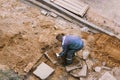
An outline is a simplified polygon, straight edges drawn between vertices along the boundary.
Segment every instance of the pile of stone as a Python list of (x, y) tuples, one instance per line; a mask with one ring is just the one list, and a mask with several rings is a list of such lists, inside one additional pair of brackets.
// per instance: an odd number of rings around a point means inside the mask
[(106, 66), (105, 62), (102, 62), (104, 63), (100, 66), (94, 66), (93, 68), (94, 63), (95, 65), (95, 60), (89, 58), (89, 54), (90, 54), (88, 50), (86, 50), (82, 51), (79, 55), (76, 55), (81, 58), (82, 58), (80, 62), (81, 63), (75, 64), (77, 65), (72, 65), (66, 66), (66, 71), (73, 76), (80, 79), (81, 80), (119, 80), (120, 79), (119, 74), (120, 76), (120, 68), (113, 68), (113, 69), (109, 67)]

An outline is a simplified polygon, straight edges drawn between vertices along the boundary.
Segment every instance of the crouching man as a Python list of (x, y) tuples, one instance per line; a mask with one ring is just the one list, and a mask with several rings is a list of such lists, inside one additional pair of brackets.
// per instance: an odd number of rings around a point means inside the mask
[(62, 49), (63, 49), (61, 53), (58, 54), (56, 53), (57, 58), (58, 57), (65, 57), (64, 67), (65, 66), (72, 64), (73, 56), (74, 58), (75, 52), (76, 52), (82, 49), (84, 45), (84, 44), (80, 37), (74, 35), (70, 35), (58, 34), (56, 37), (56, 39), (62, 43)]

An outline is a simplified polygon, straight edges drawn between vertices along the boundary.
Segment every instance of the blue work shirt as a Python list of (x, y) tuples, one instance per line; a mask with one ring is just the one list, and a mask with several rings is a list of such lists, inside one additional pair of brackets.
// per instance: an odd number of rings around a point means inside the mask
[(60, 54), (60, 56), (64, 56), (62, 55), (67, 54), (65, 53), (69, 50), (76, 50), (77, 51), (83, 48), (84, 43), (83, 42), (80, 38), (81, 37), (70, 35), (65, 35), (67, 36), (63, 36), (62, 41), (62, 46), (63, 50)]

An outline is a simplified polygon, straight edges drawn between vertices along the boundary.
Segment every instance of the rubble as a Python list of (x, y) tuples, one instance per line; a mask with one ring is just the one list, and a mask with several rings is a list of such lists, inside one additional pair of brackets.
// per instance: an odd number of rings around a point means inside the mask
[(88, 50), (84, 50), (82, 54), (83, 54), (83, 59), (87, 60), (86, 59), (88, 58), (89, 54), (90, 54)]
[(79, 77), (77, 78), (81, 77), (77, 74), (81, 71), (80, 69), (76, 69), (72, 71), (71, 70), (70, 74), (75, 77)]
[(41, 10), (41, 14), (46, 15), (49, 13), (45, 10)]
[(101, 70), (102, 68), (98, 66), (94, 68), (95, 72), (101, 72)]
[(112, 69), (112, 72), (113, 74), (117, 79), (118, 80), (120, 79), (120, 68), (116, 67)]
[(48, 55), (48, 52), (46, 52), (44, 53), (47, 58), (54, 64), (56, 64), (58, 62), (54, 60)]
[(83, 66), (79, 63), (76, 65), (72, 65), (66, 66), (66, 71), (69, 72), (75, 69), (83, 68), (81, 67)]
[(43, 62), (42, 62), (33, 73), (41, 79), (43, 80), (47, 78), (48, 76), (54, 72), (54, 69), (53, 69), (49, 66)]
[(90, 31), (89, 30), (89, 28), (88, 27), (85, 27), (81, 28), (81, 31), (86, 32)]
[(110, 67), (102, 66), (101, 68), (105, 70), (111, 70), (111, 68)]
[(79, 73), (77, 74), (81, 77), (86, 77), (87, 75), (87, 65), (85, 64), (83, 64), (83, 66)]
[(34, 64), (33, 63), (29, 63), (24, 69), (25, 72), (29, 72), (32, 68)]
[(88, 59), (86, 61), (87, 66), (89, 70), (92, 70), (92, 65), (93, 67), (94, 63), (92, 60)]
[(85, 80), (85, 79), (80, 77), (80, 79), (78, 80)]
[(115, 77), (108, 72), (106, 72), (102, 75), (102, 77), (98, 79), (100, 80), (117, 80)]
[[(100, 39), (101, 42), (97, 41), (98, 40), (99, 40), (100, 35), (96, 35), (96, 33), (91, 32), (91, 28), (89, 31), (89, 27), (78, 25), (71, 23), (74, 21), (69, 22), (60, 17), (54, 13), (42, 9), (40, 15), (40, 11), (36, 9), (31, 7), (27, 7), (26, 5), (19, 3), (18, 4), (18, 0), (9, 0), (11, 1), (6, 0), (2, 1), (2, 0), (0, 2), (6, 6), (7, 7), (0, 7), (0, 11), (1, 15), (0, 19), (1, 25), (0, 23), (0, 28), (5, 34), (0, 33), (0, 41), (1, 41), (0, 46), (0, 69), (6, 69), (5, 66), (3, 65), (9, 66), (10, 69), (17, 70), (16, 72), (20, 72), (25, 71), (28, 75), (25, 76), (31, 75), (33, 68), (34, 70), (36, 66), (38, 66), (36, 70), (33, 72), (35, 76), (31, 76), (27, 79), (30, 80), (39, 80), (38, 77), (41, 79), (54, 80), (78, 80), (74, 77), (80, 78), (80, 80), (98, 80), (99, 76), (102, 72), (101, 68), (102, 70), (103, 68), (106, 73), (106, 70), (110, 70), (113, 68), (106, 67), (108, 63), (108, 59), (103, 57), (105, 55), (102, 55), (99, 57), (103, 59), (99, 60), (99, 61), (103, 62), (104, 59), (105, 61), (102, 66), (97, 65), (97, 67), (95, 67), (95, 73), (92, 69), (93, 65), (96, 65), (97, 61), (96, 60), (99, 56), (94, 57), (88, 56), (93, 53), (100, 54), (106, 52), (110, 53), (114, 53), (115, 49), (119, 54), (119, 49), (117, 51), (116, 48), (110, 48), (113, 47), (118, 44), (112, 45), (112, 44), (117, 43), (120, 41), (115, 42), (114, 37), (107, 40), (106, 36)], [(81, 61), (85, 61), (86, 64), (80, 65), (73, 64), (72, 66), (66, 66), (66, 70), (60, 63), (62, 63), (57, 59), (56, 58), (55, 53), (61, 51), (59, 47), (60, 47), (59, 43), (56, 41), (55, 37), (58, 33), (73, 34), (80, 36), (82, 36), (82, 38), (84, 42), (85, 49), (83, 49), (83, 54), (81, 49), (78, 55), (77, 54), (77, 59), (81, 59)], [(112, 71), (114, 75), (106, 74), (111, 77), (112, 75), (113, 80), (114, 80), (113, 76), (117, 79), (119, 80), (120, 70), (118, 69)], [(49, 56), (48, 54), (43, 55), (43, 53), (49, 50), (50, 52)], [(102, 45), (104, 40), (103, 38), (108, 41), (103, 43), (108, 43), (108, 44), (104, 44), (107, 46)], [(99, 79), (102, 80), (106, 79), (108, 78), (104, 78), (105, 74)], [(110, 43), (111, 45), (108, 46), (109, 43), (109, 40), (112, 40), (113, 42)], [(21, 6), (25, 6), (25, 10), (22, 10)], [(9, 2), (9, 6), (5, 3)], [(14, 7), (18, 6), (21, 8), (16, 8)], [(92, 74), (93, 71), (96, 75)], [(106, 48), (106, 51), (102, 51), (105, 49)], [(1, 36), (5, 36), (6, 37), (1, 37)], [(41, 55), (42, 53), (42, 57), (41, 59)], [(111, 52), (109, 52), (110, 49)], [(7, 9), (8, 6), (8, 11)], [(43, 16), (46, 15), (48, 16)], [(87, 33), (89, 32), (90, 34)], [(76, 60), (76, 55), (75, 58)], [(93, 59), (96, 58), (95, 60)], [(45, 63), (40, 63), (43, 62)], [(39, 66), (37, 65), (40, 64)], [(54, 71), (55, 68), (55, 73)], [(68, 74), (70, 73), (71, 75)], [(118, 46), (119, 47), (119, 43)]]

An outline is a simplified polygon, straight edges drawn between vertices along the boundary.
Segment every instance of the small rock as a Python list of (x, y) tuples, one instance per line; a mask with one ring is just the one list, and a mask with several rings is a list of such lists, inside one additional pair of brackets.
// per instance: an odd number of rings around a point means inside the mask
[(95, 67), (94, 71), (95, 70), (97, 72), (101, 72), (101, 69), (103, 68), (99, 67)]
[(43, 15), (47, 15), (48, 12), (45, 10), (41, 10), (41, 12)]
[(92, 60), (88, 59), (87, 58), (86, 63), (87, 65), (89, 70), (92, 70), (92, 65), (93, 67), (94, 63)]
[(102, 75), (102, 77), (98, 79), (100, 80), (117, 80), (115, 77), (108, 72), (106, 72)]
[(84, 27), (80, 29), (82, 30), (81, 31), (85, 32), (89, 32), (89, 28), (88, 27)]
[(83, 59), (87, 60), (86, 59), (88, 58), (89, 54), (90, 54), (88, 50), (84, 50), (82, 54), (83, 54)]

